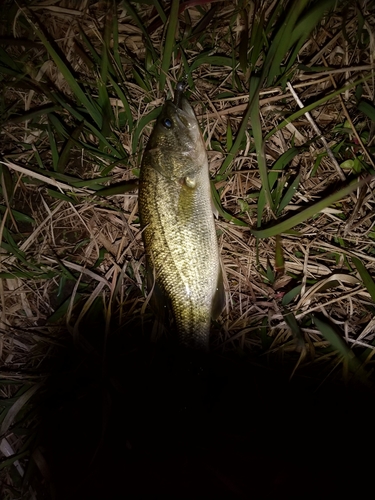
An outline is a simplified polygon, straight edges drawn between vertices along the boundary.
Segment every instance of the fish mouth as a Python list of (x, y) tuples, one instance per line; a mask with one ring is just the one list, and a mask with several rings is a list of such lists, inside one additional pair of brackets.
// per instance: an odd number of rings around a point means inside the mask
[(177, 108), (176, 106), (176, 116), (179, 121), (185, 126), (189, 128), (193, 128), (196, 123), (196, 119), (192, 108), (186, 99), (186, 98), (182, 97), (181, 100), (181, 107)]
[(175, 119), (177, 124), (181, 127), (185, 127), (190, 128), (194, 127), (196, 120), (193, 110), (185, 97), (181, 95), (178, 99), (178, 104), (176, 104), (176, 100), (166, 102), (166, 110), (170, 109), (166, 113)]
[(182, 127), (193, 128), (196, 124), (196, 118), (193, 110), (188, 102), (185, 97), (181, 97), (180, 107), (177, 107), (173, 101), (167, 101), (166, 104), (167, 114), (175, 119), (177, 124)]

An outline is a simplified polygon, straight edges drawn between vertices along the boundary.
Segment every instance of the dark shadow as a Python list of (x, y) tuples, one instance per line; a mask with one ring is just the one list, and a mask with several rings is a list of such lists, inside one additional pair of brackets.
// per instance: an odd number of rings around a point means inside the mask
[(172, 342), (150, 343), (143, 329), (136, 322), (131, 326), (133, 335), (116, 334), (108, 338), (105, 363), (100, 362), (99, 347), (104, 339), (98, 339), (91, 353), (71, 345), (66, 348), (63, 370), (59, 369), (50, 379), (50, 390), (44, 406), (43, 440), (46, 458), (50, 469), (53, 498), (60, 500), (112, 500), (126, 498), (180, 498), (329, 499), (364, 493), (364, 477), (372, 471), (374, 459), (368, 456), (364, 422), (372, 422), (375, 415), (373, 396), (368, 389), (340, 384), (323, 385), (318, 389), (316, 380), (296, 376), (291, 382), (281, 370), (272, 370), (253, 362), (225, 358), (217, 354), (204, 354), (178, 349)]

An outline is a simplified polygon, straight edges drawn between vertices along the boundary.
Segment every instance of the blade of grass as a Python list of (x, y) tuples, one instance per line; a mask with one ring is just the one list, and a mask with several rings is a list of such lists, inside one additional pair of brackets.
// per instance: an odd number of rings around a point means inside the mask
[(175, 45), (175, 38), (178, 20), (179, 4), (179, 0), (172, 0), (171, 8), (169, 18), (167, 30), (165, 39), (163, 55), (159, 80), (159, 90), (162, 91), (165, 86), (166, 77), (168, 73), (170, 65), (172, 53), (174, 49)]
[(320, 319), (314, 315), (312, 317), (314, 323), (321, 333), (322, 335), (331, 345), (341, 355), (343, 359), (348, 365), (352, 372), (356, 372), (360, 375), (365, 376), (365, 372), (361, 368), (361, 364), (359, 360), (354, 353), (348, 346), (344, 340), (329, 323), (325, 320)]
[(233, 66), (233, 61), (231, 57), (224, 56), (210, 55), (211, 51), (206, 53), (201, 54), (195, 58), (190, 68), (190, 72), (194, 71), (203, 64), (208, 64), (214, 66), (224, 66), (232, 68)]
[[(218, 4), (214, 4), (196, 25), (192, 31), (192, 37), (196, 36), (200, 34), (205, 31), (210, 24), (214, 17), (216, 12), (219, 8)], [(191, 43), (192, 39), (190, 36), (190, 41)]]
[(56, 141), (52, 130), (51, 123), (53, 123), (53, 119), (51, 122), (52, 115), (51, 114), (48, 118), (47, 130), (48, 132), (49, 143), (51, 150), (52, 160), (52, 164), (55, 171), (57, 170), (57, 168), (59, 160), (59, 156)]
[(153, 44), (145, 27), (144, 28), (144, 23), (139, 17), (136, 11), (130, 3), (129, 1), (125, 0), (123, 0), (123, 6), (124, 4), (126, 10), (133, 19), (136, 24), (141, 31), (147, 42), (147, 47), (150, 51), (151, 52), (154, 63), (158, 60), (158, 58), (154, 49)]
[(83, 295), (79, 292), (75, 293), (73, 297), (71, 296), (65, 300), (61, 306), (57, 308), (51, 316), (47, 318), (47, 324), (53, 324), (58, 322), (65, 316), (69, 309), (69, 307), (76, 305), (81, 299)]
[(257, 17), (257, 12), (254, 11), (253, 21), (252, 24), (250, 41), (249, 45), (250, 49), (250, 61), (251, 69), (252, 71), (257, 62), (262, 51), (262, 47), (264, 40), (264, 33), (265, 29), (264, 25), (265, 15), (265, 10), (263, 9), (260, 14), (260, 18), (258, 22)]
[(30, 455), (30, 450), (27, 450), (27, 451), (15, 454), (10, 457), (0, 461), (0, 470), (2, 470), (8, 468), (15, 463), (15, 462), (27, 457)]
[(235, 217), (224, 210), (221, 204), (219, 193), (217, 191), (215, 187), (214, 181), (212, 181), (211, 184), (211, 194), (214, 206), (220, 215), (226, 220), (233, 223), (233, 224), (244, 227), (248, 227), (248, 224)]
[(299, 295), (302, 289), (302, 285), (299, 285), (297, 286), (285, 294), (282, 299), (282, 305), (288, 305), (293, 299)]
[(284, 120), (267, 134), (264, 139), (267, 140), (278, 131), (280, 130), (290, 123), (296, 120), (300, 117), (307, 112), (309, 112), (326, 103), (330, 100), (350, 89), (364, 82), (371, 78), (371, 74), (364, 77), (340, 88), (318, 100), (309, 105), (307, 105), (303, 108), (297, 111)]
[(87, 93), (82, 89), (67, 63), (66, 64), (49, 41), (47, 36), (45, 35), (44, 30), (29, 9), (23, 7), (23, 11), (26, 18), (35, 31), (58, 68), (68, 83), (71, 89), (79, 101), (86, 109), (95, 122), (97, 126), (101, 127), (102, 123), (102, 118), (98, 109), (94, 104), (92, 100), (87, 97)]
[(277, 209), (276, 214), (277, 216), (281, 214), (281, 213), (295, 195), (300, 182), (301, 176), (300, 172), (289, 187), (287, 191), (281, 201)]
[(126, 181), (110, 186), (106, 188), (98, 190), (95, 195), (98, 196), (104, 197), (123, 194), (127, 192), (137, 190), (138, 188), (138, 182), (136, 181)]
[[(285, 69), (286, 73), (295, 62), (302, 46), (312, 31), (323, 18), (325, 13), (331, 9), (335, 5), (335, 0), (325, 0), (318, 2), (310, 8), (307, 12), (303, 14), (301, 21), (297, 23), (293, 29), (291, 38), (290, 39), (290, 47), (294, 46), (293, 50), (288, 58), (289, 60)], [(296, 3), (300, 3), (298, 0)]]
[(133, 118), (129, 104), (124, 92), (122, 90), (120, 86), (115, 81), (111, 75), (109, 75), (109, 80), (114, 88), (124, 107), (128, 123), (129, 128), (130, 132), (133, 128)]
[(303, 334), (301, 329), (299, 326), (294, 314), (285, 307), (282, 313), (284, 319), (286, 323), (290, 329), (294, 338), (297, 342), (297, 346), (299, 347), (303, 347), (305, 346), (305, 342)]
[(248, 14), (247, 9), (242, 9), (240, 13), (241, 18), (244, 25), (240, 34), (240, 42), (238, 51), (239, 53), (239, 58), (240, 68), (245, 75), (247, 70), (248, 64), (248, 57), (249, 37)]
[[(264, 144), (262, 136), (262, 128), (260, 119), (259, 104), (259, 100), (257, 96), (253, 101), (250, 115), (255, 145), (257, 156), (259, 172), (263, 189), (265, 194), (266, 201), (272, 212), (274, 209), (269, 183), (268, 172), (264, 150)], [(250, 88), (253, 84), (255, 88), (259, 88), (260, 82), (258, 78), (254, 77), (250, 81)]]
[(278, 275), (283, 275), (285, 271), (285, 263), (284, 252), (283, 248), (282, 239), (280, 235), (276, 236), (275, 258), (275, 269)]
[(76, 200), (69, 196), (64, 194), (59, 191), (56, 191), (51, 189), (47, 189), (48, 194), (52, 197), (56, 199), (63, 200), (73, 204), (74, 205), (78, 203), (79, 201), (80, 200)]
[(152, 4), (156, 9), (163, 24), (166, 24), (167, 20), (167, 17), (165, 13), (158, 0), (152, 0)]
[[(118, 158), (123, 158), (127, 156), (125, 151), (121, 153), (112, 145), (109, 142), (97, 128), (89, 122), (87, 120), (82, 113), (75, 109), (69, 104), (67, 102), (61, 101), (61, 103), (66, 110), (75, 117), (78, 121), (84, 121), (85, 125), (101, 142), (105, 144), (108, 149)], [(120, 143), (118, 145), (122, 147)]]
[[(112, 19), (111, 10), (106, 17), (103, 41), (103, 47), (101, 56), (100, 73), (100, 77), (98, 83), (98, 88), (99, 92), (98, 101), (100, 107), (102, 111), (102, 121), (101, 132), (104, 137), (110, 137), (111, 133), (111, 122), (113, 123), (114, 119), (113, 112), (110, 102), (107, 89), (107, 84), (109, 72), (109, 55), (111, 37)], [(99, 149), (104, 151), (105, 144), (99, 142)]]
[[(12, 213), (12, 214), (15, 220), (19, 222), (32, 223), (36, 222), (34, 220), (34, 219), (27, 215), (16, 210), (11, 209)], [(3, 205), (0, 205), (0, 213), (4, 214), (7, 208)]]
[(71, 135), (62, 150), (57, 163), (56, 170), (57, 172), (62, 173), (64, 172), (66, 166), (69, 159), (71, 150), (73, 146), (77, 145), (77, 141), (83, 130), (84, 126), (84, 122), (81, 122), (73, 131)]
[(298, 17), (305, 7), (309, 0), (297, 0), (289, 4), (289, 10), (284, 14), (282, 13), (280, 17), (284, 19), (275, 35), (271, 41), (269, 49), (268, 48), (266, 59), (262, 69), (262, 80), (267, 79), (267, 85), (270, 86), (274, 79), (280, 72), (280, 67), (291, 47), (291, 35)]
[(135, 154), (139, 145), (139, 138), (142, 131), (145, 127), (150, 122), (158, 117), (161, 111), (161, 107), (154, 109), (146, 115), (141, 117), (136, 124), (134, 128), (135, 128), (132, 141), (132, 154)]
[(251, 115), (255, 100), (258, 99), (258, 95), (260, 87), (260, 79), (256, 80), (252, 80), (257, 85), (250, 89), (250, 93), (249, 104), (247, 109), (244, 115), (239, 129), (235, 140), (231, 149), (219, 170), (218, 180), (225, 174), (233, 160), (235, 156), (240, 148), (242, 142), (246, 132), (248, 128), (248, 122)]
[(270, 227), (263, 229), (251, 229), (252, 234), (258, 238), (266, 238), (287, 232), (288, 230), (310, 218), (329, 206), (337, 202), (368, 181), (368, 179), (363, 179), (361, 180), (356, 180), (343, 188), (312, 205), (306, 208), (297, 214)]
[(20, 396), (17, 399), (10, 409), (8, 411), (2, 423), (0, 430), (0, 435), (5, 434), (14, 421), (16, 417), (19, 412), (35, 393), (43, 385), (40, 383), (38, 383), (29, 388), (29, 389)]
[(55, 111), (61, 110), (61, 106), (53, 104), (48, 104), (39, 106), (17, 116), (11, 116), (5, 121), (3, 125), (7, 124), (9, 122), (16, 124), (16, 123), (20, 123), (37, 118), (41, 116), (44, 116)]
[(361, 100), (358, 105), (358, 110), (362, 112), (369, 118), (374, 122), (375, 122), (375, 107), (371, 104), (368, 102), (364, 100)]
[(369, 293), (373, 301), (375, 302), (375, 283), (372, 277), (367, 270), (363, 263), (357, 258), (352, 256), (351, 259), (360, 275), (364, 285)]

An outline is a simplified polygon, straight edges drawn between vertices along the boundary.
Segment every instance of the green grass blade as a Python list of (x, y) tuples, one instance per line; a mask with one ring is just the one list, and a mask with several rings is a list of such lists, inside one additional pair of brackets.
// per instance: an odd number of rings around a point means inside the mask
[(169, 19), (166, 35), (164, 46), (163, 56), (162, 60), (161, 69), (159, 80), (159, 90), (163, 90), (165, 86), (166, 77), (168, 73), (170, 65), (172, 53), (174, 49), (175, 45), (175, 38), (178, 20), (179, 4), (179, 0), (172, 0), (172, 2)]
[(28, 9), (24, 9), (24, 12), (28, 21), (33, 28), (51, 57), (62, 74), (68, 83), (71, 89), (80, 103), (84, 106), (91, 116), (96, 124), (100, 127), (102, 123), (102, 118), (100, 112), (93, 103), (91, 99), (89, 99), (86, 92), (82, 89), (73, 73), (70, 69), (67, 63), (65, 63), (48, 39), (44, 32), (44, 29), (39, 25), (38, 21), (31, 19), (34, 17)]
[(61, 106), (52, 104), (45, 105), (39, 106), (28, 111), (20, 115), (16, 116), (10, 116), (8, 120), (4, 124), (4, 125), (8, 122), (16, 123), (20, 123), (40, 117), (61, 109)]
[(12, 200), (14, 192), (14, 185), (13, 178), (7, 165), (5, 164), (1, 164), (0, 167), (0, 185), (1, 191), (5, 201), (6, 201), (8, 205)]
[[(262, 185), (262, 189), (264, 190), (266, 201), (272, 212), (274, 208), (270, 189), (268, 176), (268, 172), (264, 150), (264, 144), (262, 134), (262, 129), (260, 117), (259, 106), (259, 99), (256, 97), (253, 102), (251, 109), (251, 121), (255, 146), (257, 154), (258, 167)], [(258, 83), (258, 79), (252, 78), (250, 82), (250, 86), (253, 83), (256, 88)]]
[(71, 135), (65, 145), (59, 157), (58, 162), (56, 168), (56, 172), (63, 173), (69, 159), (71, 150), (77, 143), (77, 141), (83, 130), (84, 126), (84, 122), (81, 122), (73, 131)]
[[(47, 318), (47, 324), (51, 324), (58, 323), (66, 314), (69, 309), (69, 307), (71, 307), (72, 298), (71, 296), (65, 300), (61, 306), (57, 308), (51, 316)], [(74, 297), (73, 298), (73, 305), (75, 305), (80, 301), (82, 297), (82, 293), (75, 293)]]
[(231, 57), (224, 56), (210, 55), (207, 53), (203, 53), (196, 57), (190, 68), (190, 72), (194, 71), (203, 64), (209, 64), (215, 66), (222, 66), (232, 68), (233, 66), (233, 61)]
[(89, 51), (93, 60), (96, 65), (96, 66), (100, 67), (100, 56), (97, 52), (89, 39), (83, 30), (80, 25), (78, 25), (79, 33), (82, 40), (82, 42)]
[(359, 259), (355, 257), (351, 257), (351, 259), (360, 275), (364, 285), (369, 293), (373, 301), (375, 302), (375, 283), (372, 277), (369, 273), (364, 265)]
[(371, 121), (375, 122), (375, 107), (370, 103), (364, 100), (361, 100), (358, 105), (358, 110), (364, 113)]
[(197, 36), (206, 31), (208, 27), (211, 23), (219, 7), (218, 4), (214, 4), (194, 27), (192, 31), (192, 37), (190, 37), (190, 41), (194, 36)]
[(21, 261), (25, 263), (26, 263), (25, 253), (21, 251), (18, 247), (18, 246), (14, 240), (11, 232), (5, 227), (4, 226), (2, 231), (3, 235), (4, 241), (1, 242), (0, 246), (6, 250), (11, 253)]
[(247, 9), (242, 9), (240, 13), (244, 26), (240, 34), (240, 42), (238, 51), (239, 53), (239, 60), (240, 68), (245, 75), (247, 70), (248, 64), (248, 57), (249, 37), (248, 14)]
[(292, 161), (294, 157), (300, 153), (301, 153), (301, 148), (293, 147), (292, 147), (281, 155), (275, 163), (272, 170), (281, 171), (285, 168), (286, 164), (287, 165)]
[(287, 305), (295, 299), (300, 293), (302, 289), (302, 285), (299, 285), (297, 286), (285, 294), (282, 299), (282, 305)]
[(266, 199), (265, 190), (262, 188), (260, 191), (257, 204), (257, 227), (260, 228), (262, 224), (263, 212), (266, 206), (267, 201)]
[[(52, 164), (55, 171), (57, 170), (57, 168), (59, 160), (59, 156), (55, 137), (51, 127), (51, 123), (49, 118), (47, 129), (49, 139), (49, 143), (51, 151), (52, 159)], [(41, 167), (40, 162), (39, 165)]]
[(12, 455), (8, 458), (2, 459), (0, 463), (0, 471), (10, 467), (15, 462), (25, 458), (29, 456), (31, 452), (29, 450), (22, 452)]
[(147, 42), (147, 47), (150, 51), (151, 52), (154, 63), (156, 62), (158, 58), (154, 49), (153, 44), (146, 29), (144, 25), (144, 23), (139, 17), (136, 11), (133, 7), (128, 0), (123, 0), (123, 6), (124, 4), (126, 10), (131, 17), (132, 17), (134, 21), (141, 31)]
[(344, 361), (346, 361), (351, 371), (356, 372), (361, 369), (361, 364), (359, 360), (354, 353), (348, 346), (344, 340), (328, 322), (317, 317), (318, 316), (313, 315), (313, 319), (314, 323), (321, 333), (322, 335), (331, 345), (342, 357)]
[[(125, 151), (121, 152), (121, 153), (112, 145), (109, 142), (98, 129), (92, 123), (88, 122), (82, 113), (63, 101), (60, 102), (66, 110), (75, 117), (78, 121), (84, 121), (85, 126), (109, 149), (116, 158), (123, 158), (127, 156)], [(119, 142), (119, 146), (123, 149), (120, 143)]]
[(233, 142), (233, 137), (232, 130), (230, 122), (230, 121), (228, 118), (227, 125), (226, 143), (226, 147), (228, 151), (232, 148)]
[(276, 215), (279, 215), (290, 202), (295, 195), (297, 191), (300, 182), (301, 176), (301, 174), (298, 174), (292, 183), (287, 190), (287, 191), (281, 201), (276, 212)]
[(78, 203), (78, 200), (76, 200), (67, 195), (64, 194), (59, 191), (56, 191), (52, 189), (47, 189), (48, 194), (53, 198), (66, 201), (69, 203), (71, 203), (74, 205)]
[(165, 13), (158, 0), (153, 0), (152, 3), (156, 9), (163, 24), (166, 24), (167, 20), (167, 17)]
[(267, 140), (278, 131), (280, 130), (290, 123), (291, 123), (308, 112), (309, 112), (326, 103), (332, 99), (345, 92), (345, 91), (357, 86), (367, 80), (371, 78), (371, 75), (367, 75), (367, 76), (338, 89), (333, 92), (309, 105), (308, 105), (294, 113), (284, 120), (276, 127), (269, 132), (265, 137), (265, 140)]
[[(14, 210), (12, 209), (11, 211), (14, 218), (17, 222), (32, 223), (36, 222), (34, 220), (34, 219), (27, 215), (16, 210)], [(0, 205), (0, 213), (3, 214), (4, 214), (7, 208), (6, 206), (2, 205)]]
[(70, 136), (69, 129), (68, 129), (63, 121), (61, 116), (54, 113), (50, 113), (49, 115), (48, 113), (48, 121), (50, 125), (50, 129), (52, 132), (52, 126), (60, 136), (60, 137), (64, 139), (68, 139)]
[(114, 88), (124, 107), (130, 131), (133, 129), (133, 118), (131, 110), (127, 99), (124, 92), (123, 91), (119, 85), (115, 81), (111, 75), (109, 75), (109, 80)]
[[(303, 44), (311, 32), (321, 20), (326, 12), (330, 10), (335, 3), (335, 0), (321, 0), (314, 5), (305, 13), (300, 21), (295, 25), (290, 38), (290, 47), (297, 43), (292, 54), (289, 58), (289, 62), (286, 68), (287, 70), (295, 60)], [(298, 5), (301, 2), (297, 1)]]
[(290, 4), (288, 12), (283, 16), (283, 14), (280, 16), (285, 18), (276, 34), (271, 42), (262, 71), (262, 81), (266, 78), (268, 87), (273, 82), (274, 78), (280, 74), (280, 68), (285, 57), (291, 46), (291, 35), (295, 26), (295, 24), (299, 16), (308, 2), (308, 0), (296, 0)]
[(226, 220), (233, 223), (233, 224), (244, 227), (248, 227), (248, 224), (235, 217), (224, 210), (221, 204), (219, 193), (217, 191), (215, 187), (214, 182), (211, 182), (211, 194), (214, 205), (220, 215)]
[[(111, 38), (112, 24), (112, 17), (111, 13), (107, 15), (104, 32), (103, 42), (103, 48), (101, 56), (100, 74), (100, 78), (98, 82), (98, 87), (99, 93), (98, 102), (102, 112), (102, 120), (101, 133), (106, 138), (111, 136), (111, 124), (114, 120), (113, 111), (111, 106), (107, 89), (107, 84), (109, 72), (109, 54)], [(104, 150), (105, 145), (100, 142), (99, 147), (100, 150)]]
[(8, 411), (1, 425), (0, 431), (0, 435), (4, 435), (15, 420), (17, 416), (21, 409), (25, 406), (35, 393), (41, 386), (43, 384), (39, 383), (32, 386), (27, 390), (23, 394), (16, 398), (16, 400)]
[(290, 329), (294, 338), (297, 342), (298, 346), (302, 347), (306, 344), (305, 343), (304, 337), (302, 332), (293, 313), (286, 308), (284, 308), (283, 312), (282, 312), (284, 320)]
[(281, 236), (277, 234), (276, 238), (275, 257), (275, 269), (278, 275), (284, 275), (285, 271), (285, 262), (283, 245)]
[(249, 104), (247, 109), (244, 115), (239, 129), (235, 140), (231, 149), (223, 163), (219, 171), (218, 179), (225, 174), (233, 160), (238, 151), (245, 136), (246, 132), (248, 128), (248, 122), (251, 115), (254, 102), (258, 97), (260, 86), (260, 79), (251, 79), (254, 85), (250, 87)]
[(356, 180), (333, 194), (306, 208), (297, 214), (270, 227), (263, 229), (251, 229), (252, 234), (258, 238), (265, 238), (284, 233), (295, 226), (302, 223), (306, 220), (312, 217), (324, 209), (339, 201), (366, 182), (366, 180)]
[(139, 143), (139, 138), (142, 131), (147, 124), (158, 117), (161, 111), (161, 108), (155, 108), (150, 112), (146, 115), (141, 117), (140, 120), (136, 123), (132, 142), (132, 153), (135, 154), (137, 150)]
[(122, 71), (122, 65), (119, 50), (119, 41), (118, 20), (117, 11), (114, 7), (113, 12), (112, 32), (113, 34), (113, 47), (112, 49), (113, 57), (117, 66), (118, 70)]
[(251, 30), (251, 34), (249, 46), (250, 48), (250, 61), (251, 69), (254, 68), (258, 60), (261, 55), (263, 48), (263, 43), (264, 39), (263, 34), (265, 30), (264, 25), (265, 14), (265, 10), (261, 10), (260, 17), (259, 21), (256, 20), (256, 14), (254, 14), (253, 24)]
[(123, 182), (101, 189), (96, 192), (96, 196), (106, 197), (110, 196), (123, 194), (138, 189), (138, 182), (136, 181), (123, 181)]

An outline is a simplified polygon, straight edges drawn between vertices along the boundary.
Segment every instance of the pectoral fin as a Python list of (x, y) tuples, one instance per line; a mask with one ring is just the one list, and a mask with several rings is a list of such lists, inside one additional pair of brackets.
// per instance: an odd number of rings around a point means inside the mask
[(223, 281), (223, 273), (221, 264), (220, 263), (217, 285), (215, 294), (213, 299), (212, 310), (212, 319), (216, 320), (221, 313), (224, 307), (226, 299)]
[(219, 196), (218, 195), (214, 185), (213, 181), (210, 182), (211, 198), (211, 203), (212, 211), (216, 219), (218, 218), (219, 214), (218, 208), (217, 208), (215, 200), (215, 196)]

